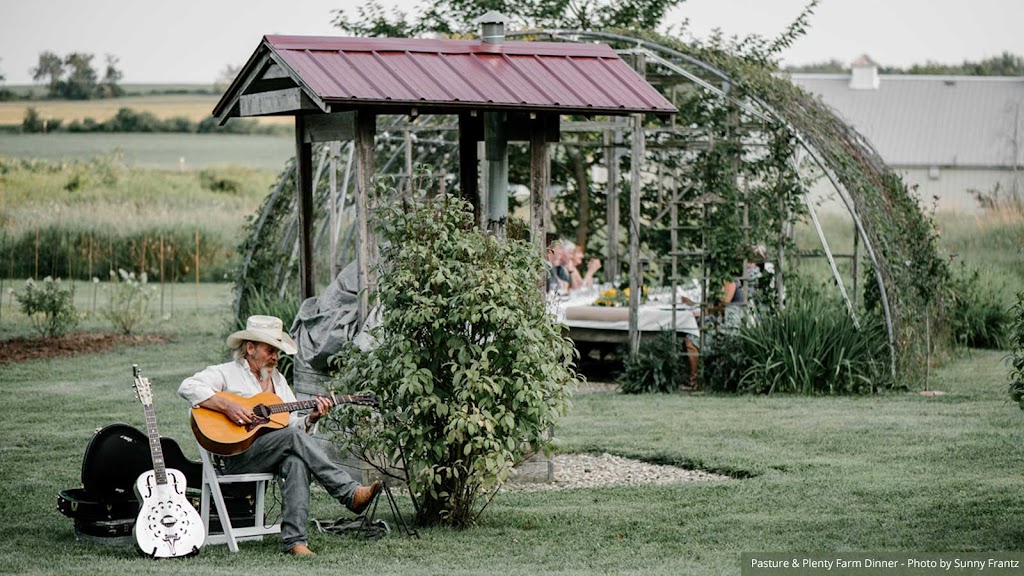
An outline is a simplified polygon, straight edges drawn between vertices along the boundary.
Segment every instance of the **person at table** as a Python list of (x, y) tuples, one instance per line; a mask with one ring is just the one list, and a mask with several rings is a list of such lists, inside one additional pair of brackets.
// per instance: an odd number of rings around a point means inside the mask
[(569, 273), (570, 280), (569, 285), (570, 290), (575, 290), (581, 288), (589, 288), (593, 286), (594, 278), (595, 273), (600, 269), (602, 265), (600, 260), (596, 258), (592, 258), (588, 261), (586, 271), (581, 274), (580, 269), (584, 259), (584, 251), (583, 246), (570, 242), (566, 244), (566, 267)]
[(553, 292), (563, 293), (567, 291), (571, 284), (571, 276), (566, 266), (568, 261), (563, 242), (549, 236), (548, 248), (545, 256), (549, 266), (549, 271), (547, 279), (547, 291), (549, 294)]
[[(365, 511), (383, 487), (379, 480), (368, 486), (362, 486), (327, 455), (310, 434), (314, 432), (319, 419), (331, 409), (332, 401), (318, 396), (316, 408), (304, 417), (291, 417), (289, 426), (260, 435), (245, 452), (234, 456), (220, 458), (224, 472), (230, 474), (259, 473), (273, 473), (278, 476), (282, 494), (281, 544), (284, 552), (294, 555), (315, 555), (308, 547), (307, 527), (311, 477), (323, 486), (329, 494), (357, 515)], [(209, 367), (182, 381), (177, 393), (194, 405), (221, 412), (240, 426), (253, 422), (255, 415), (250, 410), (216, 392), (229, 392), (246, 398), (263, 392), (273, 392), (285, 402), (296, 402), (295, 397), (285, 378), (277, 369), (280, 353), (292, 355), (297, 351), (296, 343), (283, 329), (282, 321), (277, 317), (253, 315), (248, 318), (246, 328), (227, 337), (227, 346), (233, 350), (233, 361)]]

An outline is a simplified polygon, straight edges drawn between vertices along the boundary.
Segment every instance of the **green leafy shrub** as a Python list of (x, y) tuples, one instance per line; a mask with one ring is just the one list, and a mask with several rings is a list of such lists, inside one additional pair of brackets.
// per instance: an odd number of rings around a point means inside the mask
[(450, 196), (403, 202), (380, 209), (383, 246), (375, 295), (381, 307), (381, 323), (371, 332), (376, 346), (364, 353), (352, 348), (333, 359), (342, 368), (336, 387), (347, 393), (371, 391), (382, 404), (379, 416), (364, 419), (343, 410), (331, 412), (342, 431), (336, 440), (362, 453), (382, 454), (398, 465), (411, 490), (418, 524), (471, 525), (515, 465), (532, 454), (551, 447), (547, 432), (567, 407), (571, 386), (578, 381), (573, 368), (574, 349), (548, 314), (537, 281), (544, 269), (540, 252), (523, 241), (498, 239), (475, 228), (470, 204)]
[(759, 318), (757, 322), (742, 325), (734, 331), (719, 331), (711, 336), (711, 350), (705, 362), (705, 380), (711, 389), (730, 392), (768, 394), (775, 392), (814, 394), (864, 393), (888, 384), (886, 335), (880, 322), (863, 317), (860, 330), (855, 327), (847, 312), (841, 305), (820, 296), (808, 294), (774, 314)]
[(129, 273), (123, 269), (119, 269), (118, 274), (110, 273), (111, 279), (106, 307), (102, 311), (102, 315), (113, 324), (115, 328), (126, 334), (130, 334), (144, 318), (156, 288), (147, 286), (147, 276), (143, 272), (137, 279), (134, 272)]
[(1017, 296), (1017, 301), (1011, 309), (1013, 316), (1009, 339), (1010, 354), (1007, 358), (1011, 365), (1009, 392), (1011, 398), (1024, 410), (1024, 292), (1019, 292)]
[(78, 315), (73, 303), (73, 296), (70, 289), (65, 288), (60, 280), (55, 280), (48, 276), (40, 283), (30, 279), (26, 281), (24, 290), (16, 295), (23, 312), (30, 317), (36, 330), (44, 337), (57, 337), (63, 335), (78, 324)]
[(674, 392), (689, 384), (689, 367), (685, 349), (684, 337), (680, 335), (674, 339), (671, 329), (660, 332), (655, 340), (642, 343), (637, 357), (625, 360), (624, 370), (617, 379), (623, 393), (632, 394), (660, 392), (665, 393)]
[(201, 186), (211, 191), (232, 194), (237, 194), (242, 190), (242, 186), (240, 182), (228, 175), (223, 174), (221, 171), (214, 169), (204, 169), (199, 171), (198, 175), (199, 181)]
[(978, 348), (1005, 349), (1007, 342), (1007, 329), (1011, 321), (1010, 313), (1001, 302), (999, 286), (983, 280), (978, 269), (969, 270), (964, 263), (950, 277), (947, 316), (951, 336), (957, 344)]

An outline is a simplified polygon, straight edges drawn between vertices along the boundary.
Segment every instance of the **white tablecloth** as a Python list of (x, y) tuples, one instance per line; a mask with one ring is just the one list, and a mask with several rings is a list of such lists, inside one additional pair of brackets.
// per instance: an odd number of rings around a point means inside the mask
[[(573, 297), (558, 304), (558, 317), (560, 321), (571, 328), (585, 328), (605, 330), (629, 331), (629, 307), (603, 307), (591, 305), (596, 297), (590, 293)], [(640, 306), (638, 310), (639, 315), (638, 326), (640, 331), (658, 331), (672, 328), (672, 305), (663, 303), (648, 303)], [(697, 308), (677, 304), (676, 313), (676, 331), (699, 336), (699, 327), (693, 312)]]

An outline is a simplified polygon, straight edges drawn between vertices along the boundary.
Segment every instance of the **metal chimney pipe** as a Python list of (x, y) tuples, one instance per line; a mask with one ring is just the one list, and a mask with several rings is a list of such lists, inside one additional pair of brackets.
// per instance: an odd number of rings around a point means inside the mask
[(505, 39), (505, 25), (508, 21), (507, 17), (496, 11), (490, 11), (475, 20), (475, 23), (481, 26), (481, 41), (490, 44), (503, 44)]

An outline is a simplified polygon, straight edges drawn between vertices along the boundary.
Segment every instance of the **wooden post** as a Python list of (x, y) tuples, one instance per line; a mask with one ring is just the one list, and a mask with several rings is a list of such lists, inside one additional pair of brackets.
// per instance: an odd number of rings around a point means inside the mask
[[(10, 278), (13, 285), (14, 273), (14, 250), (12, 249), (9, 253), (9, 271), (8, 278)], [(11, 291), (9, 298), (9, 308), (13, 308), (13, 291)], [(3, 295), (0, 292), (0, 305), (2, 305), (2, 299)]]
[(39, 228), (40, 227), (36, 226), (35, 243), (35, 263), (34, 280), (38, 281), (39, 267)]
[(199, 230), (196, 228), (195, 235), (195, 268), (196, 290), (196, 303), (198, 308), (199, 298), (200, 267), (200, 241)]
[(332, 281), (337, 275), (337, 227), (338, 213), (337, 190), (337, 158), (339, 151), (339, 143), (333, 140), (329, 145), (329, 197), (328, 228), (330, 275)]
[(358, 162), (356, 206), (356, 212), (358, 235), (358, 245), (359, 315), (360, 327), (365, 321), (369, 311), (369, 292), (374, 282), (373, 267), (376, 261), (375, 236), (370, 225), (370, 197), (375, 167), (375, 149), (374, 145), (376, 126), (375, 114), (358, 110), (356, 120), (356, 146)]
[(619, 177), (617, 140), (621, 137), (617, 129), (614, 134), (610, 131), (605, 131), (604, 135), (605, 153), (605, 161), (607, 170), (606, 207), (606, 217), (608, 229), (608, 244), (606, 248), (605, 277), (606, 282), (612, 283), (618, 281), (619, 267), (619, 227), (620, 223), (618, 199), (618, 181)]
[[(0, 274), (0, 319), (2, 319), (3, 297), (4, 278), (2, 274)], [(3, 233), (2, 249), (0, 253), (7, 252), (7, 233), (5, 229)], [(12, 284), (13, 282), (13, 278), (11, 278)]]
[[(544, 256), (546, 247), (545, 240), (547, 225), (547, 192), (549, 176), (548, 149), (545, 141), (544, 120), (543, 115), (539, 115), (531, 125), (530, 140), (530, 219), (531, 241), (539, 255)], [(538, 284), (541, 295), (545, 294), (547, 285), (546, 270), (538, 277)]]
[[(479, 175), (477, 184), (479, 192), (479, 201), (480, 211), (478, 225), (483, 230), (487, 230), (490, 203), (489, 200), (489, 181), (490, 167), (488, 162), (479, 162)], [(477, 158), (484, 158), (486, 153), (486, 147), (485, 142), (481, 141), (477, 143)]]
[(67, 249), (66, 253), (67, 261), (67, 275), (70, 285), (70, 291), (72, 302), (74, 297), (75, 291), (75, 285), (73, 272), (72, 255), (72, 250), (71, 243), (69, 240), (66, 247)]
[(140, 253), (139, 275), (141, 280), (141, 274), (145, 272), (146, 260), (147, 260), (146, 255), (148, 248), (148, 235), (144, 235), (143, 241)]
[(461, 113), (459, 117), (459, 164), (460, 196), (472, 204), (474, 211), (474, 221), (479, 225), (481, 221), (481, 213), (480, 190), (478, 179), (478, 156), (477, 143), (479, 139), (477, 126), (478, 122), (476, 118), (467, 113)]
[(640, 212), (641, 183), (640, 168), (643, 164), (644, 150), (643, 114), (634, 114), (633, 119), (633, 128), (631, 154), (631, 178), (629, 232), (630, 252), (629, 347), (630, 358), (634, 358), (638, 355), (640, 336), (638, 324), (639, 316), (639, 306), (642, 287), (642, 273), (639, 258)]
[(413, 169), (413, 157), (412, 134), (410, 130), (406, 129), (404, 132), (404, 137), (405, 169), (407, 176), (406, 187), (406, 191), (410, 198), (413, 196), (414, 192)]
[(295, 116), (296, 173), (296, 189), (299, 227), (300, 253), (299, 263), (300, 297), (302, 301), (315, 295), (313, 261), (312, 231), (313, 227), (312, 175), (312, 144), (306, 141), (306, 125), (303, 116)]
[(160, 310), (160, 317), (164, 318), (165, 282), (165, 262), (164, 239), (163, 235), (161, 233), (160, 240), (160, 254), (159, 258), (160, 264), (160, 279), (161, 287)]

